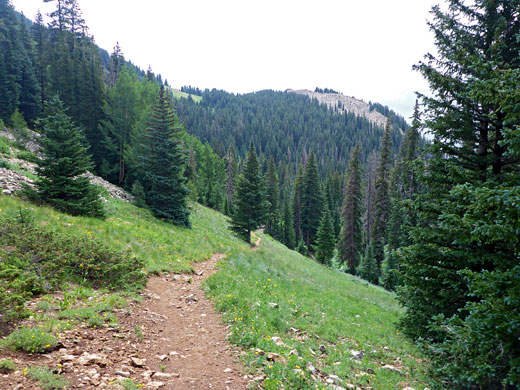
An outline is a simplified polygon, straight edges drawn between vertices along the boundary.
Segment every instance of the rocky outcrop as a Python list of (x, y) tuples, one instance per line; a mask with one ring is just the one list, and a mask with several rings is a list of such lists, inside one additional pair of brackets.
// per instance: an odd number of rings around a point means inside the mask
[[(5, 195), (11, 195), (23, 189), (23, 184), (26, 184), (34, 188), (34, 181), (31, 179), (13, 170), (4, 168), (0, 168), (0, 191)], [(88, 172), (86, 175), (88, 176), (92, 184), (100, 186), (105, 189), (112, 198), (130, 202), (134, 201), (134, 197), (123, 189), (112, 184), (103, 179)]]
[(41, 135), (38, 133), (29, 129), (25, 129), (26, 135), (25, 137), (16, 137), (14, 133), (8, 129), (0, 130), (0, 136), (2, 136), (13, 142), (18, 142), (24, 145), (26, 149), (32, 152), (32, 153), (39, 154), (41, 148), (39, 142), (38, 142)]
[(4, 168), (0, 168), (0, 191), (5, 195), (10, 195), (22, 190), (24, 183), (34, 188), (34, 183), (31, 179), (26, 177), (15, 171), (8, 169)]
[(387, 117), (374, 110), (370, 112), (370, 105), (364, 101), (338, 93), (325, 93), (313, 92), (309, 90), (297, 90), (289, 89), (285, 92), (299, 94), (308, 96), (311, 99), (317, 99), (321, 104), (325, 104), (330, 108), (336, 108), (340, 111), (353, 113), (359, 116), (363, 116), (369, 121), (378, 126), (384, 128), (386, 124)]
[(135, 199), (133, 196), (121, 188), (112, 184), (105, 180), (100, 177), (96, 176), (89, 172), (85, 173), (89, 177), (92, 184), (100, 186), (106, 190), (112, 198), (113, 198), (129, 202), (133, 202)]

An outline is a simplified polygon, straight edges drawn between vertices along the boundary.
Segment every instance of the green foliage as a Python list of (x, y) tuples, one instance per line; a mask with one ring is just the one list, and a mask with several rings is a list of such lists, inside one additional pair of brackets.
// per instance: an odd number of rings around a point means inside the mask
[(45, 367), (31, 367), (25, 372), (31, 377), (39, 381), (41, 386), (43, 390), (61, 390), (66, 388), (71, 383), (60, 375), (54, 374), (52, 369)]
[(190, 227), (189, 212), (187, 204), (188, 189), (186, 185), (185, 169), (186, 155), (181, 138), (181, 127), (166, 95), (164, 87), (161, 87), (157, 102), (154, 108), (153, 115), (146, 133), (141, 160), (141, 169), (143, 173), (142, 181), (145, 189), (147, 203), (156, 217), (181, 226)]
[(280, 191), (278, 177), (274, 159), (271, 155), (268, 165), (268, 169), (265, 176), (266, 186), (266, 196), (269, 203), (267, 211), (265, 232), (278, 240), (280, 237), (279, 227), (280, 217)]
[(518, 344), (519, 320), (516, 308), (519, 301), (518, 257), (520, 245), (518, 240), (520, 155), (518, 147), (519, 56), (520, 42), (517, 38), (520, 24), (517, 13), (518, 1), (480, 1), (470, 5), (452, 0), (447, 11), (434, 7), (430, 26), (436, 37), (438, 56), (430, 55), (416, 67), (430, 83), (431, 96), (421, 96), (426, 108), (425, 127), (431, 130), (433, 141), (429, 151), (431, 158), (419, 181), (426, 190), (406, 205), (416, 220), (411, 231), (411, 245), (397, 251), (404, 284), (399, 290), (399, 298), (406, 310), (400, 326), (409, 336), (427, 340), (425, 346), (430, 353), (439, 388), (462, 389), (516, 389), (520, 384), (519, 366), (520, 352)]
[(31, 353), (43, 353), (52, 350), (58, 343), (58, 339), (53, 335), (49, 333), (44, 329), (39, 327), (29, 327), (23, 326), (18, 328), (2, 341), (3, 346), (16, 350), (20, 350)]
[(2, 136), (0, 136), (0, 154), (10, 155), (10, 143), (8, 139)]
[(13, 371), (17, 369), (16, 364), (12, 361), (8, 359), (4, 359), (0, 361), (0, 373), (7, 374), (11, 371)]
[(253, 144), (251, 143), (250, 148), (243, 171), (237, 182), (235, 212), (232, 217), (230, 229), (241, 238), (250, 244), (251, 232), (256, 229), (265, 222), (268, 204), (265, 195), (265, 190), (263, 181), (260, 175), (257, 158)]
[(397, 287), (401, 284), (401, 278), (399, 272), (398, 256), (394, 250), (390, 250), (388, 246), (385, 251), (385, 258), (382, 264), (381, 271), (381, 280), (382, 286), (386, 289), (391, 291), (395, 291)]
[(18, 152), (17, 152), (15, 156), (16, 158), (20, 159), (34, 163), (38, 163), (39, 160), (38, 156), (34, 153), (30, 151), (26, 150)]
[(12, 169), (10, 168), (12, 168), (9, 162), (2, 159), (0, 159), (0, 168)]
[(294, 249), (296, 245), (296, 239), (293, 222), (294, 222), (293, 217), (289, 203), (288, 199), (284, 200), (283, 213), (283, 219), (281, 223), (282, 224), (281, 228), (281, 232), (282, 236), (281, 241), (290, 249)]
[(309, 249), (316, 243), (316, 235), (321, 217), (321, 212), (323, 208), (323, 201), (315, 156), (313, 152), (311, 152), (308, 160), (305, 165), (305, 170), (303, 175), (301, 193), (301, 227), (303, 239)]
[[(402, 382), (413, 383), (413, 388), (422, 390), (428, 386), (425, 373), (428, 363), (423, 360), (419, 363), (421, 356), (406, 338), (395, 330), (394, 324), (402, 311), (391, 293), (346, 274), (323, 266), (290, 250), (265, 235), (261, 235), (262, 243), (256, 251), (237, 252), (225, 260), (220, 271), (205, 281), (204, 286), (226, 322), (230, 325), (230, 341), (245, 349), (242, 359), (247, 367), (262, 370), (269, 380), (270, 389), (280, 389), (282, 385), (287, 389), (315, 390), (317, 384), (306, 368), (310, 363), (326, 375), (335, 374), (343, 381), (339, 386), (346, 387), (347, 383), (358, 387), (369, 386), (375, 390), (399, 389)], [(393, 364), (397, 358), (401, 359), (403, 376), (382, 368), (384, 364)], [(287, 360), (287, 365), (267, 361), (266, 356), (269, 352), (278, 353)], [(364, 357), (360, 360), (352, 359), (352, 350), (364, 352)], [(325, 353), (318, 352), (321, 344), (327, 348)], [(278, 303), (277, 309), (270, 307), (268, 303)], [(261, 385), (268, 389), (267, 378)], [(255, 353), (257, 348), (261, 349), (265, 354)], [(302, 376), (293, 370), (303, 370)]]
[(326, 265), (330, 265), (334, 255), (335, 245), (335, 233), (327, 203), (325, 203), (322, 216), (318, 230), (317, 235), (315, 250), (315, 259), (320, 263)]
[(360, 277), (374, 284), (378, 284), (380, 275), (380, 269), (375, 256), (373, 246), (369, 245), (366, 250), (364, 256), (362, 257), (358, 272)]
[(60, 99), (56, 96), (47, 104), (45, 116), (41, 123), (43, 127), (43, 134), (41, 139), (43, 159), (39, 160), (37, 170), (39, 181), (37, 182), (38, 190), (41, 199), (59, 210), (75, 215), (87, 215), (97, 217), (104, 216), (103, 206), (97, 188), (91, 185), (88, 177), (82, 175), (92, 167), (87, 151), (83, 144), (83, 138), (79, 129), (72, 122), (71, 118), (66, 114), (64, 106)]
[[(390, 166), (392, 160), (391, 149), (391, 124), (389, 119), (387, 123), (382, 141), (381, 152), (379, 158), (378, 166), (376, 174), (375, 191), (374, 218), (371, 235), (371, 243), (374, 256), (376, 260), (378, 269), (379, 269), (384, 258), (384, 248), (386, 237), (387, 225), (391, 206), (389, 190)], [(375, 281), (372, 282), (377, 283), (377, 280)]]
[(135, 205), (138, 207), (145, 207), (146, 205), (146, 195), (143, 187), (140, 182), (137, 180), (133, 183), (131, 192), (132, 194), (135, 198)]
[(17, 130), (23, 130), (27, 128), (27, 122), (25, 121), (23, 116), (21, 112), (17, 109), (16, 108), (10, 119), (10, 121), (12, 129)]
[(0, 312), (2, 322), (26, 316), (24, 304), (32, 295), (39, 294), (60, 287), (64, 281), (89, 284), (96, 287), (106, 287), (110, 289), (137, 289), (144, 285), (147, 276), (142, 272), (143, 262), (123, 252), (118, 252), (108, 248), (99, 242), (87, 237), (79, 238), (69, 234), (59, 233), (47, 227), (40, 227), (31, 221), (32, 216), (21, 210), (17, 219), (4, 217), (0, 218), (0, 254), (3, 260), (0, 264)]
[(360, 254), (362, 251), (362, 179), (361, 171), (360, 150), (359, 145), (354, 149), (350, 162), (344, 189), (344, 198), (342, 208), (342, 228), (339, 244), (338, 243), (339, 254), (341, 262), (347, 265), (348, 272), (354, 274), (356, 269), (359, 264)]

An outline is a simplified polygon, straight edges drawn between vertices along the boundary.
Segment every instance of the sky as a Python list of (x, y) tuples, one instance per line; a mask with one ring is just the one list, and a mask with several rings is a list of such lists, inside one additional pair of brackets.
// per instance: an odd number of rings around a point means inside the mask
[[(428, 93), (428, 85), (412, 67), (428, 52), (435, 52), (433, 37), (426, 23), (430, 18), (429, 11), (439, 0), (244, 0), (78, 0), (87, 24), (98, 45), (111, 52), (118, 41), (126, 58), (146, 70), (150, 65), (156, 74), (160, 73), (175, 89), (188, 84), (200, 88), (215, 88), (237, 93), (244, 93), (267, 89), (276, 90), (330, 88), (366, 101), (378, 102), (387, 105), (407, 118), (411, 117), (416, 91)], [(55, 7), (53, 3), (45, 3), (41, 0), (11, 0), (14, 7), (32, 20), (39, 8), (44, 15)]]

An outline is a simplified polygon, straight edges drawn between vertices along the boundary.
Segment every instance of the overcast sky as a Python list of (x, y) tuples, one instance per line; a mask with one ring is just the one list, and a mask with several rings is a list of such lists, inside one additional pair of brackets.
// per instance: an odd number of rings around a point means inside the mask
[[(441, 0), (311, 0), (116, 0), (80, 0), (80, 5), (87, 23), (98, 44), (110, 52), (118, 40), (126, 58), (146, 70), (150, 64), (154, 72), (162, 74), (174, 88), (191, 85), (201, 88), (214, 88), (241, 93), (267, 89), (284, 90), (288, 88), (298, 89), (331, 88), (363, 100), (382, 103), (410, 118), (415, 98), (414, 91), (427, 92), (427, 85), (420, 75), (410, 69), (429, 51), (434, 51), (433, 38), (426, 24), (431, 7)], [(44, 15), (54, 8), (54, 3), (45, 3), (41, 0), (11, 0), (15, 8), (33, 20), (38, 8)]]

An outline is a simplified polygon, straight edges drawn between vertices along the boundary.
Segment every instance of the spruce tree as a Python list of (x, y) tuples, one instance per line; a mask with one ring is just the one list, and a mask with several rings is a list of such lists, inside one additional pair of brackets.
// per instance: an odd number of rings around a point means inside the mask
[(252, 232), (266, 222), (268, 203), (266, 199), (263, 180), (260, 174), (258, 161), (253, 143), (251, 142), (249, 150), (243, 170), (237, 181), (236, 190), (235, 211), (232, 217), (230, 229), (247, 242), (250, 243)]
[(384, 248), (386, 237), (388, 219), (391, 206), (389, 190), (389, 182), (391, 169), (390, 165), (392, 160), (391, 149), (392, 144), (391, 133), (391, 125), (388, 118), (382, 142), (378, 165), (376, 173), (375, 192), (374, 217), (374, 222), (372, 226), (372, 239), (371, 244), (373, 248), (373, 252), (379, 268), (384, 258)]
[(106, 119), (101, 122), (100, 129), (103, 133), (104, 143), (108, 153), (103, 157), (109, 161), (114, 161), (113, 168), (107, 172), (103, 172), (107, 179), (121, 186), (126, 180), (130, 162), (135, 151), (135, 145), (137, 126), (139, 119), (139, 98), (136, 86), (137, 82), (137, 76), (125, 66), (121, 71), (117, 80), (113, 87), (108, 90), (106, 103), (104, 105), (103, 109)]
[(51, 99), (46, 108), (44, 117), (41, 121), (42, 131), (41, 141), (43, 158), (38, 160), (38, 179), (37, 186), (39, 195), (42, 200), (59, 210), (74, 215), (85, 215), (99, 217), (104, 215), (103, 207), (98, 191), (84, 174), (93, 167), (86, 148), (83, 146), (84, 140), (79, 128), (74, 125), (71, 118), (66, 114), (64, 106), (60, 99), (56, 96)]
[(293, 201), (292, 203), (293, 209), (294, 229), (296, 237), (296, 241), (300, 242), (299, 241), (302, 236), (302, 220), (301, 216), (302, 204), (302, 199), (303, 177), (303, 167), (300, 165), (297, 172), (294, 185)]
[(235, 183), (237, 178), (238, 166), (235, 149), (233, 145), (234, 144), (230, 144), (225, 160), (226, 160), (226, 207), (227, 211), (226, 214), (231, 216), (234, 210), (235, 192)]
[(293, 222), (293, 218), (289, 204), (289, 200), (286, 198), (284, 202), (283, 211), (283, 217), (281, 229), (282, 229), (282, 242), (290, 249), (294, 249), (296, 245), (296, 239)]
[(359, 262), (363, 244), (362, 239), (362, 179), (360, 155), (360, 148), (358, 144), (352, 154), (345, 184), (344, 193), (344, 199), (342, 207), (342, 228), (340, 240), (338, 246), (341, 262), (347, 265), (348, 272), (354, 274)]
[(265, 229), (266, 233), (271, 235), (274, 238), (279, 239), (279, 234), (280, 212), (279, 208), (280, 196), (280, 192), (277, 172), (274, 158), (272, 155), (269, 160), (268, 167), (266, 174), (266, 193), (269, 204), (267, 214), (267, 220)]
[(360, 277), (368, 281), (373, 284), (378, 284), (380, 272), (376, 257), (375, 256), (373, 246), (369, 245), (366, 249), (364, 256), (362, 257), (358, 272)]
[(439, 7), (433, 8), (430, 26), (436, 36), (437, 55), (428, 54), (425, 61), (416, 66), (429, 83), (432, 96), (421, 96), (425, 109), (425, 128), (429, 128), (433, 137), (429, 151), (431, 157), (424, 166), (420, 182), (424, 189), (412, 202), (416, 225), (410, 230), (412, 243), (398, 252), (404, 285), (399, 291), (399, 298), (406, 311), (400, 327), (410, 336), (428, 340), (430, 356), (439, 388), (462, 389), (517, 389), (520, 385), (520, 350), (518, 342), (520, 318), (518, 310), (520, 279), (518, 221), (520, 155), (514, 146), (518, 145), (520, 58), (518, 1), (476, 1), (466, 5), (464, 1), (449, 0), (445, 11)]
[(315, 259), (320, 263), (326, 265), (331, 265), (331, 262), (334, 255), (335, 246), (336, 242), (334, 229), (331, 218), (330, 213), (327, 202), (324, 202), (324, 206), (320, 223), (317, 233), (316, 243), (315, 248)]
[(312, 151), (305, 166), (305, 171), (303, 176), (301, 196), (301, 228), (304, 241), (308, 248), (312, 248), (315, 243), (317, 230), (321, 219), (322, 203), (322, 193), (320, 187), (320, 182), (314, 153)]
[(141, 160), (141, 170), (143, 174), (142, 183), (145, 190), (147, 203), (154, 214), (159, 218), (180, 226), (191, 227), (187, 202), (188, 191), (184, 174), (185, 170), (185, 163), (187, 158), (181, 138), (181, 127), (165, 91), (164, 87), (161, 87), (157, 102), (153, 109), (153, 114), (146, 132), (143, 148), (143, 154)]

